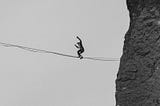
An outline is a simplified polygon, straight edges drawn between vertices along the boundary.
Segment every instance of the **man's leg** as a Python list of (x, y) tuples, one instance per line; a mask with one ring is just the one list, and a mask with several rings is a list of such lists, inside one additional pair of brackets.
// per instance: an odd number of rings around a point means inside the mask
[(78, 50), (77, 52), (79, 59), (81, 57), (80, 50)]
[(82, 54), (82, 51), (80, 50), (78, 52), (80, 60), (81, 59), (84, 57), (80, 54)]

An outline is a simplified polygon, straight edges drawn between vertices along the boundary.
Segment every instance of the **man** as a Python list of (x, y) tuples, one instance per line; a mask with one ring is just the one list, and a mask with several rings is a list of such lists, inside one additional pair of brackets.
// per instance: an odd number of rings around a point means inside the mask
[(75, 43), (76, 48), (80, 49), (77, 51), (77, 53), (79, 58), (82, 59), (84, 57), (81, 55), (84, 51), (84, 48), (82, 44), (82, 40), (77, 36), (76, 38), (80, 41), (76, 43), (78, 44), (76, 45)]

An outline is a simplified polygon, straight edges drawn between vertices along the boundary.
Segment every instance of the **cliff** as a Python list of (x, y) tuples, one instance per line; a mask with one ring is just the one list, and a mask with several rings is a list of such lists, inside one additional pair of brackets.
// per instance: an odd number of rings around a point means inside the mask
[(121, 58), (120, 63), (119, 70), (117, 74), (116, 85), (116, 95), (115, 93), (116, 101), (116, 106), (160, 106), (160, 0), (127, 0), (126, 2), (130, 17), (130, 25), (128, 30), (126, 34), (125, 33), (125, 38), (123, 50), (123, 54)]

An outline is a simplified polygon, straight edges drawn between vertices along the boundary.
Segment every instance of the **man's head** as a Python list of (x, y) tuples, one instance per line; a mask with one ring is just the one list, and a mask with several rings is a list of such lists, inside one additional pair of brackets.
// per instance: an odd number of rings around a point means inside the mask
[(80, 46), (81, 45), (80, 42), (78, 42), (76, 43)]

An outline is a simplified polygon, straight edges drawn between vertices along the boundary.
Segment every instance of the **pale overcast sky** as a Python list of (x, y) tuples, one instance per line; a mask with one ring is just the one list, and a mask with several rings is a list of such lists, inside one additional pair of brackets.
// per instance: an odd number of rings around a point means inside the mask
[[(25, 46), (49, 50), (67, 54), (76, 55), (76, 49), (73, 45), (77, 42), (76, 35), (80, 36), (83, 40), (85, 48), (84, 56), (116, 58), (121, 58), (124, 36), (128, 29), (129, 19), (127, 10), (125, 0), (0, 0), (0, 42), (23, 45)], [(106, 62), (87, 60), (82, 60), (49, 54), (43, 54), (35, 53), (16, 48), (7, 48), (0, 46), (1, 55), (0, 68), (0, 106), (115, 106), (115, 81), (119, 66), (119, 62)]]

